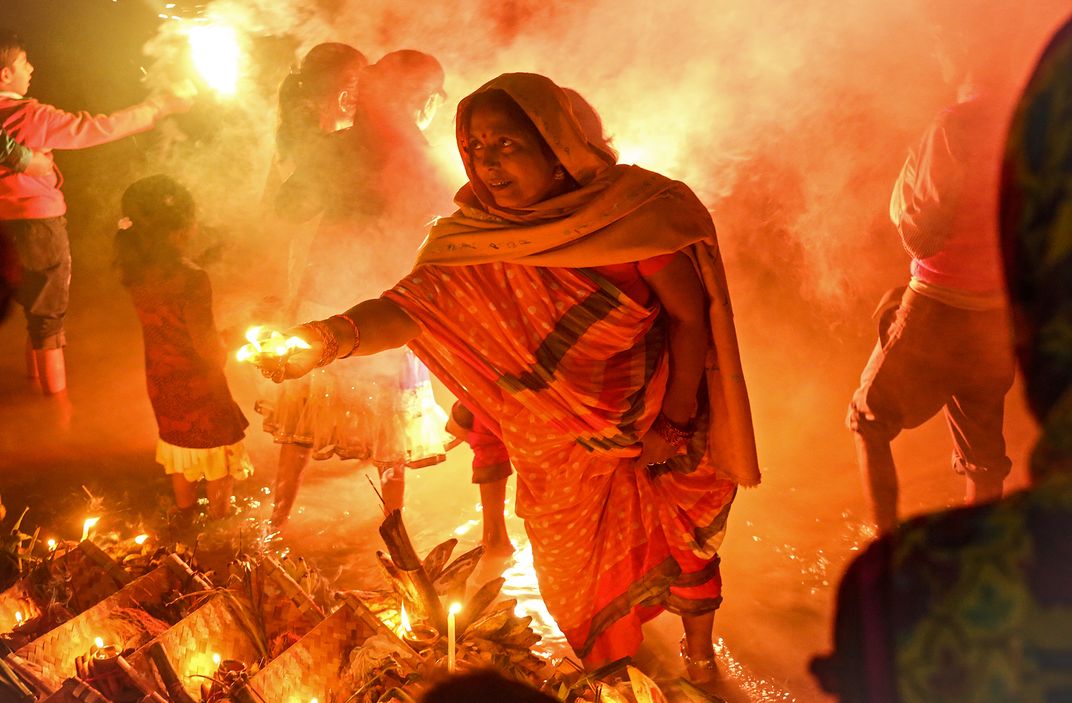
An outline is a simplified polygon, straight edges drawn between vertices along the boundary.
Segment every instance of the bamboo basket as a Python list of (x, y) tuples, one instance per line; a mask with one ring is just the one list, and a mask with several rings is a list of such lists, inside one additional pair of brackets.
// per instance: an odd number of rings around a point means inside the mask
[(264, 575), (260, 606), (266, 637), (269, 642), (290, 632), (302, 638), (324, 619), (324, 614), (307, 592), (298, 585), (286, 572), (279, 563), (265, 555), (258, 566)]
[[(53, 578), (65, 575), (72, 593), (71, 601), (65, 606), (77, 615), (113, 594), (132, 580), (129, 576), (115, 561), (88, 539), (73, 548), (53, 557), (46, 567)], [(44, 604), (39, 603), (27, 581), (24, 577), (0, 594), (0, 631), (8, 631), (16, 622), (15, 613), (20, 611), (26, 621), (41, 615)]]
[(145, 608), (163, 607), (165, 598), (174, 592), (193, 593), (207, 589), (208, 585), (191, 571), (178, 556), (169, 555), (157, 568), (127, 585), (106, 599), (19, 649), (15, 654), (40, 670), (40, 678), (54, 691), (60, 688), (64, 679), (75, 676), (75, 658), (88, 652), (98, 637), (121, 648), (137, 647), (160, 633), (147, 630), (148, 621), (137, 617), (145, 614)]
[(414, 666), (419, 657), (355, 597), (349, 596), (344, 599), (343, 606), (327, 617), (302, 639), (252, 677), (246, 689), (254, 700), (270, 703), (306, 703), (314, 698), (324, 702), (350, 692), (350, 683), (347, 673), (350, 650), (364, 643), (371, 636), (380, 634), (391, 638), (412, 655)]
[(261, 658), (260, 649), (235, 612), (234, 601), (224, 593), (218, 593), (195, 611), (160, 635), (141, 647), (128, 658), (129, 663), (161, 694), (168, 696), (166, 683), (161, 677), (148, 652), (149, 648), (156, 643), (160, 644), (188, 694), (196, 700), (200, 700), (200, 685), (217, 672), (213, 654), (218, 654), (222, 660), (238, 660), (249, 666)]

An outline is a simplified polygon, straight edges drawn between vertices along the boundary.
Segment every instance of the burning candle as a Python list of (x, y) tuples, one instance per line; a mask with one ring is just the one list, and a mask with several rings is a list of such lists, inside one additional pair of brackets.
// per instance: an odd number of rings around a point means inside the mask
[(83, 524), (83, 531), (80, 542), (88, 539), (91, 530), (97, 525), (100, 520), (100, 516), (94, 516), (86, 519)]
[(447, 626), (448, 626), (447, 642), (448, 648), (448, 672), (453, 673), (456, 668), (456, 616), (461, 610), (461, 604), (456, 602), (450, 605), (448, 612)]

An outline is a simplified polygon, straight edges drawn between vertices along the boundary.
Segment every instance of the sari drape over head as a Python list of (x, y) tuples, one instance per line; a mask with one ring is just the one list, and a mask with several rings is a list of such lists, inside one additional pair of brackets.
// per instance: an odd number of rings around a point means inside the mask
[[(710, 214), (686, 185), (634, 166), (616, 165), (614, 154), (586, 134), (567, 93), (543, 76), (519, 73), (502, 75), (476, 91), (503, 90), (524, 110), (579, 188), (521, 210), (499, 208), (474, 173), (467, 154), (470, 96), (458, 105), (458, 144), (470, 179), (457, 195), (458, 212), (436, 221), (419, 253), (414, 271), (384, 295), (408, 311), (423, 331), (410, 347), (483, 421), (499, 428), (518, 475), (517, 514), (525, 520), (543, 600), (578, 654), (595, 662), (632, 654), (640, 642), (640, 624), (664, 609), (685, 615), (712, 612), (722, 600), (717, 552), (737, 485), (758, 485), (760, 478), (748, 402), (725, 278)], [(658, 301), (641, 305), (592, 269), (681, 251), (690, 258), (706, 290), (710, 338), (705, 377), (698, 390), (697, 431), (683, 454), (655, 467), (638, 466), (639, 442), (659, 414), (669, 375), (668, 334)]]

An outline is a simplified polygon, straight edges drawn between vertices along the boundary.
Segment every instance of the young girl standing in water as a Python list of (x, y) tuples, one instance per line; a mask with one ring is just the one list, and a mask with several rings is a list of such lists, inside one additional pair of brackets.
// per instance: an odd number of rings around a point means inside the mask
[(129, 290), (143, 331), (147, 388), (159, 429), (156, 459), (171, 477), (176, 506), (190, 517), (196, 504), (196, 483), (205, 478), (210, 518), (226, 517), (230, 510), (233, 480), (247, 478), (253, 471), (242, 440), (248, 422), (231, 395), (222, 369), (227, 356), (214, 324), (211, 288), (207, 273), (184, 258), (184, 251), (196, 227), (194, 203), (190, 192), (167, 175), (154, 175), (133, 183), (122, 196), (123, 219), (116, 237), (116, 261), (124, 286)]

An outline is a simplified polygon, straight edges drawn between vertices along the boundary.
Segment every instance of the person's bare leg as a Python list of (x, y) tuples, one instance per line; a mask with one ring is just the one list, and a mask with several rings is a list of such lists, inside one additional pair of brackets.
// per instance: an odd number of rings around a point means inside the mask
[(35, 358), (39, 375), (38, 379), (42, 392), (46, 395), (58, 394), (66, 389), (67, 383), (65, 365), (64, 349), (60, 347), (51, 349), (38, 349), (34, 351)]
[(858, 431), (854, 436), (858, 463), (862, 476), (876, 529), (879, 535), (891, 532), (897, 524), (898, 482), (890, 442), (868, 437)]
[(219, 479), (206, 482), (206, 492), (209, 504), (209, 516), (216, 519), (225, 517), (231, 513), (231, 500), (233, 485), (233, 477), (229, 475)]
[(289, 519), (300, 485), (302, 474), (309, 461), (311, 452), (310, 448), (290, 443), (281, 445), (274, 490), (275, 496), (271, 520), (272, 524), (276, 527), (282, 527)]
[(186, 480), (183, 474), (179, 473), (171, 473), (173, 491), (176, 505), (180, 510), (190, 510), (195, 506), (197, 497), (196, 483)]
[(27, 336), (25, 347), (25, 356), (26, 374), (27, 378), (35, 380), (39, 378), (39, 372), (37, 360), (31, 341)]
[(508, 535), (505, 518), (505, 499), (507, 490), (508, 478), (504, 478), (495, 482), (479, 484), (482, 510), (483, 532), (482, 542), (488, 556), (507, 556), (513, 554), (515, 549)]
[(401, 510), (404, 502), (405, 482), (405, 473), (406, 469), (404, 464), (397, 464), (393, 466), (379, 469), (380, 485), (381, 494), (384, 502), (384, 511), (389, 514), (395, 510)]
[(687, 658), (685, 662), (689, 680), (700, 684), (713, 682), (719, 678), (719, 673), (715, 664), (713, 645), (713, 623), (715, 612), (698, 615), (682, 616), (685, 639), (684, 637), (683, 653)]

